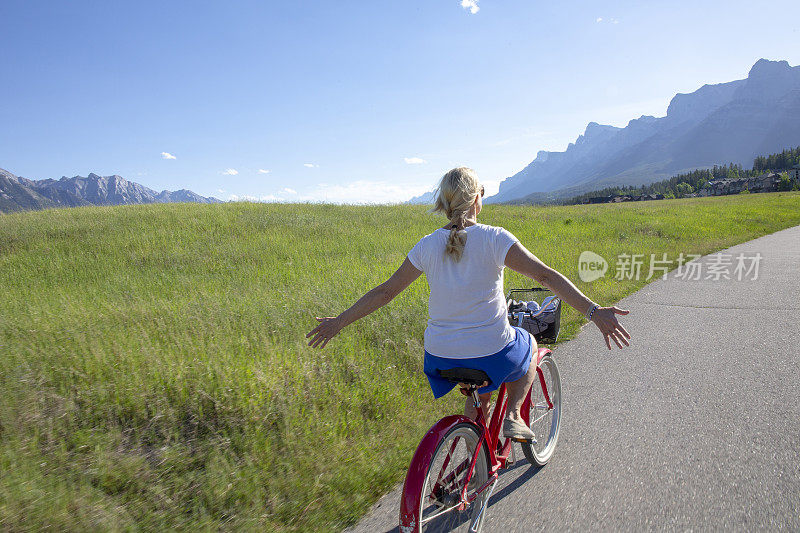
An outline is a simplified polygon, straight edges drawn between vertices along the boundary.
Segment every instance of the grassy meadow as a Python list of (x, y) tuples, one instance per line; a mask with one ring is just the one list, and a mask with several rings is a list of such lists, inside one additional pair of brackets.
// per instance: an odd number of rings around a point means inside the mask
[[(335, 315), (392, 273), (416, 241), (445, 222), (419, 206), (284, 205), (235, 203), (219, 205), (178, 204), (62, 209), (0, 216), (0, 530), (195, 530), (337, 531), (357, 520), (381, 494), (402, 480), (416, 444), (434, 420), (461, 407), (460, 394), (434, 403), (421, 369), (428, 289), (423, 277), (386, 307), (345, 330), (322, 351), (307, 348), (304, 337), (319, 315)], [(568, 276), (598, 303), (611, 304), (645, 284), (645, 280), (578, 282), (577, 259), (582, 250), (592, 250), (610, 260), (621, 253), (707, 253), (800, 223), (800, 193), (776, 193), (649, 202), (557, 207), (486, 206), (479, 221), (506, 227), (539, 257)], [(574, 335), (584, 320), (571, 309), (564, 316), (563, 339)], [(531, 285), (516, 274), (506, 272), (506, 288)], [(598, 333), (598, 350), (606, 349)]]

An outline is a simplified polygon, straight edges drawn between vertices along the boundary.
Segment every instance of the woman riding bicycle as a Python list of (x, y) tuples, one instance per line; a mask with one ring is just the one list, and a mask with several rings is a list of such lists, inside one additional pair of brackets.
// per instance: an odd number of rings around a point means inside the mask
[[(535, 440), (533, 433), (523, 420), (520, 410), (537, 372), (529, 366), (537, 347), (536, 341), (526, 330), (509, 325), (503, 287), (503, 269), (507, 267), (531, 278), (549, 289), (565, 302), (581, 312), (601, 330), (610, 351), (612, 339), (619, 348), (629, 345), (630, 336), (614, 315), (629, 313), (616, 307), (600, 307), (589, 299), (563, 275), (547, 266), (532, 254), (507, 230), (478, 223), (484, 191), (472, 169), (461, 167), (447, 172), (440, 181), (434, 211), (443, 213), (449, 220), (448, 224), (421, 239), (412, 249), (401, 266), (388, 280), (369, 291), (348, 309), (336, 317), (316, 318), (320, 323), (308, 334), (310, 346), (322, 348), (344, 327), (387, 304), (424, 272), (430, 288), (429, 318), (424, 338), (424, 370), (436, 399), (453, 389), (453, 384), (439, 376), (439, 371), (460, 367), (480, 369), (487, 373), (492, 381), (477, 390), (485, 413), (492, 393), (506, 382), (510, 399), (502, 432), (506, 438)], [(475, 408), (467, 398), (465, 414), (471, 418), (475, 416)]]

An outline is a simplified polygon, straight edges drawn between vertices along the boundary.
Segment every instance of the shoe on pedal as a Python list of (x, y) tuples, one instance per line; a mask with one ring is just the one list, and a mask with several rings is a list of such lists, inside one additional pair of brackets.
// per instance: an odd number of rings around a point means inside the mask
[(528, 426), (521, 422), (507, 418), (503, 422), (503, 436), (517, 442), (524, 442), (532, 444), (536, 444), (537, 441), (533, 432)]

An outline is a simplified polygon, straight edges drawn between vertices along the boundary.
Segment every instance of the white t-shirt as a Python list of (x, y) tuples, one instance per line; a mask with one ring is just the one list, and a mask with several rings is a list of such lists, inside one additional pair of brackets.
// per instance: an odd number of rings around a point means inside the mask
[(424, 337), (424, 347), (428, 353), (441, 357), (458, 359), (486, 356), (498, 352), (514, 339), (515, 332), (508, 322), (506, 302), (503, 291), (503, 274), (505, 258), (510, 247), (518, 240), (506, 229), (480, 224), (465, 227), (467, 235), (465, 247), (460, 261), (456, 262), (444, 252), (450, 230), (439, 229), (421, 239), (408, 254), (409, 261), (419, 270), (424, 272), (430, 288), (429, 317)]

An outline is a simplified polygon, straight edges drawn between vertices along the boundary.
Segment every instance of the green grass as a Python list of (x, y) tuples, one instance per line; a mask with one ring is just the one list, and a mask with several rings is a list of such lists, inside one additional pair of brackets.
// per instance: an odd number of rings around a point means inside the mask
[[(0, 216), (0, 530), (18, 530), (337, 530), (357, 520), (377, 497), (402, 479), (416, 444), (433, 421), (461, 405), (457, 394), (435, 403), (420, 368), (428, 289), (422, 278), (388, 306), (342, 332), (323, 352), (306, 348), (304, 334), (315, 324), (314, 315), (335, 315), (394, 270), (417, 239), (443, 223), (419, 206), (359, 207), (320, 205), (240, 205), (164, 205), (62, 209)], [(800, 193), (779, 193), (685, 200), (564, 207), (488, 206), (480, 221), (506, 227), (538, 256), (576, 281), (577, 256), (586, 248), (611, 259), (620, 253), (706, 253), (800, 223)], [(597, 302), (611, 303), (643, 286), (645, 280), (617, 282), (607, 278), (579, 286)], [(566, 336), (573, 336), (584, 320), (571, 309), (563, 317)], [(513, 273), (507, 276), (506, 287), (530, 284)]]

